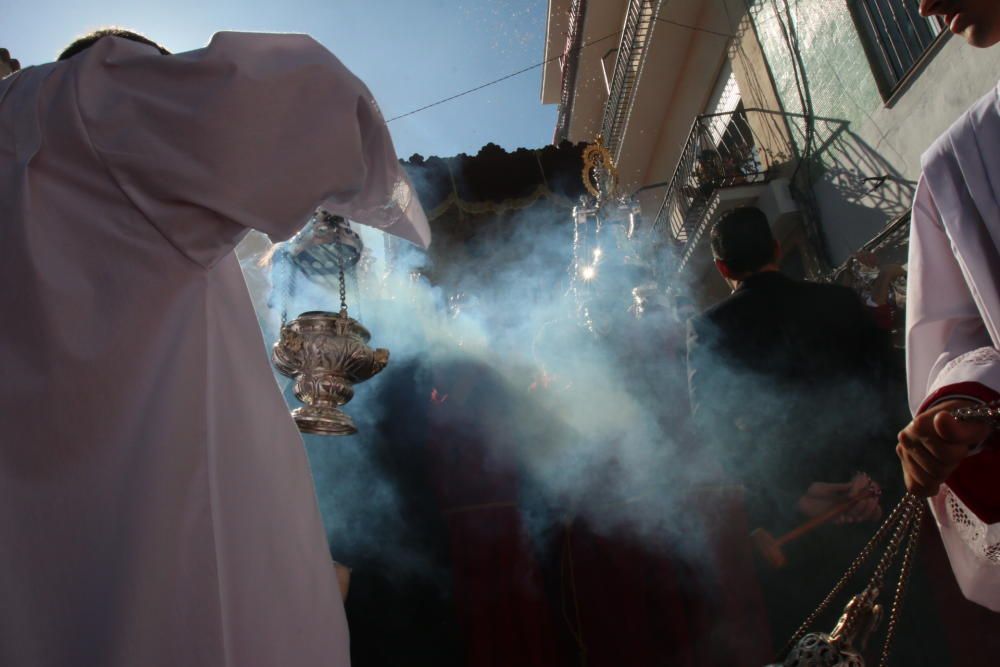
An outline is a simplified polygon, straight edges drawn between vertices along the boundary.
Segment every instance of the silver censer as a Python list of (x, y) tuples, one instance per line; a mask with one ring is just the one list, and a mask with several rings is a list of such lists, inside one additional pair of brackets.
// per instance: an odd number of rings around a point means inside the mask
[(344, 268), (355, 265), (361, 257), (362, 241), (343, 218), (319, 209), (308, 225), (287, 243), (287, 254), (293, 266), (313, 282), (330, 285), (337, 280), (342, 304), (339, 312), (309, 311), (282, 325), (279, 341), (273, 346), (272, 357), (278, 371), (294, 380), (294, 396), (305, 405), (291, 412), (301, 432), (319, 435), (350, 435), (358, 432), (350, 416), (340, 409), (354, 397), (354, 384), (368, 380), (386, 367), (390, 352), (384, 348), (372, 349), (367, 345), (372, 334), (347, 313)]

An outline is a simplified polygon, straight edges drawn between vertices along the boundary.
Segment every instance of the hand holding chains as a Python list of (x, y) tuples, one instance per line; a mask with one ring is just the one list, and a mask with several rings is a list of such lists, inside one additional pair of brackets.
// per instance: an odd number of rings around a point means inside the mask
[[(878, 600), (893, 562), (902, 552), (902, 559), (888, 620), (885, 638), (880, 652), (879, 667), (887, 667), (912, 566), (926, 505), (922, 499), (907, 492), (831, 591), (794, 634), (783, 651), (785, 667), (866, 667), (863, 652), (868, 641), (876, 630), (883, 616), (883, 609)], [(883, 551), (865, 588), (849, 600), (832, 633), (808, 632), (819, 616), (826, 610), (863, 566), (884, 544)], [(952, 410), (950, 414), (960, 421), (989, 422), (996, 428), (1000, 427), (1000, 400), (991, 403)]]

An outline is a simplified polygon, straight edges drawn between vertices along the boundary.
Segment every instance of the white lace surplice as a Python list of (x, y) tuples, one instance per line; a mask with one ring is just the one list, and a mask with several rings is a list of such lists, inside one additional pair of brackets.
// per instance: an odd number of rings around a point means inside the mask
[[(1000, 152), (1000, 101), (996, 87), (969, 111), (924, 155), (924, 171), (915, 198), (911, 227), (907, 316), (907, 361), (910, 405), (915, 414), (932, 402), (962, 395), (982, 401), (1000, 393), (1000, 226)], [(978, 466), (988, 481), (979, 484), (985, 488), (960, 488), (960, 475), (931, 502), (955, 575), (967, 598), (1000, 612), (1000, 524), (990, 525), (962, 500), (963, 494), (996, 508), (1000, 489), (1000, 470), (995, 452), (975, 452), (964, 465)]]

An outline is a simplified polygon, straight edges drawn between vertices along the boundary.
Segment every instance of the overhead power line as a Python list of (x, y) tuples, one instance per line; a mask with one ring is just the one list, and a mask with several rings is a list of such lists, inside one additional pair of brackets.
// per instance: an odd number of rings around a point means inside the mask
[[(520, 75), (539, 68), (563, 57), (566, 54), (560, 54), (511, 73), (412, 110), (389, 118), (386, 122), (389, 123), (421, 112), (479, 91)], [(732, 35), (681, 23), (657, 16), (657, 20), (674, 26), (698, 32), (702, 32), (728, 38), (735, 37)], [(620, 30), (586, 42), (577, 47), (572, 51), (578, 51), (622, 34)]]
[(737, 37), (736, 35), (715, 31), (713, 30), (685, 24), (662, 17), (657, 17), (656, 20), (667, 24), (697, 32), (701, 32), (726, 38), (733, 38)]
[[(388, 123), (423, 111), (470, 94), (541, 67), (564, 56), (560, 54), (499, 78), (493, 80), (410, 111), (393, 117), (385, 121)], [(582, 44), (573, 51), (577, 51), (619, 35), (621, 31), (616, 31)]]

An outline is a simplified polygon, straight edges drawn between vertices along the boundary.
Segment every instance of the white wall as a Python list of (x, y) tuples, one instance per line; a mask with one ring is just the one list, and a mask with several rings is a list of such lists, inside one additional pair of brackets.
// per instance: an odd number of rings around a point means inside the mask
[[(1000, 47), (984, 50), (971, 48), (960, 38), (952, 35), (905, 90), (890, 106), (880, 105), (867, 113), (861, 122), (851, 123), (852, 141), (839, 149), (852, 155), (845, 155), (846, 160), (860, 166), (860, 174), (826, 174), (816, 185), (828, 250), (834, 265), (843, 262), (855, 250), (875, 235), (887, 221), (908, 208), (920, 173), (920, 156), (965, 110), (995, 86), (1000, 76)], [(866, 171), (871, 177), (889, 173), (893, 178), (868, 195), (857, 176)]]

